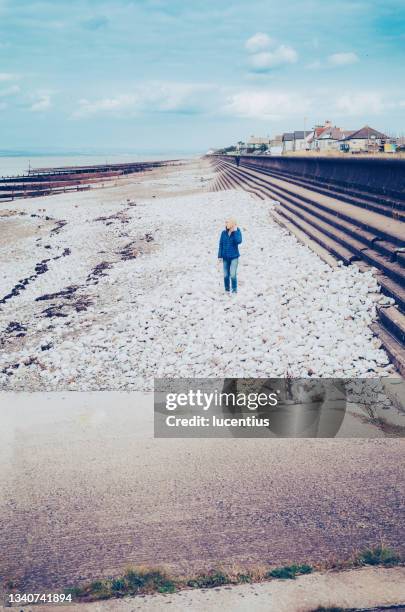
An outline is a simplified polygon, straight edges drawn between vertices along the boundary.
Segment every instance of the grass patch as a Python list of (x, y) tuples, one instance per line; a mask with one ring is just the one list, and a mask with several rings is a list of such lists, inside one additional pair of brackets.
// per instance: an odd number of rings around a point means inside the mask
[(65, 594), (71, 594), (74, 599), (81, 601), (90, 601), (114, 598), (118, 598), (130, 595), (157, 593), (173, 593), (177, 589), (175, 580), (169, 577), (166, 572), (158, 569), (150, 569), (142, 568), (129, 568), (122, 577), (104, 579), (92, 582), (80, 587), (65, 590)]
[(187, 586), (194, 588), (212, 588), (221, 586), (232, 583), (231, 578), (223, 572), (219, 571), (211, 572), (207, 574), (199, 576), (188, 581), (187, 582)]
[(365, 549), (358, 554), (355, 559), (358, 565), (364, 566), (368, 565), (377, 566), (379, 565), (390, 566), (400, 565), (401, 561), (401, 557), (391, 548), (382, 545), (378, 545), (373, 547)]
[[(84, 585), (67, 589), (64, 593), (72, 595), (72, 599), (78, 601), (95, 601), (105, 599), (156, 593), (170, 594), (182, 589), (198, 589), (214, 588), (222, 586), (261, 582), (274, 579), (294, 579), (299, 576), (312, 573), (317, 570), (339, 570), (367, 566), (377, 566), (390, 567), (401, 564), (405, 561), (392, 549), (381, 544), (363, 550), (343, 561), (327, 562), (319, 564), (314, 567), (308, 564), (294, 564), (273, 568), (263, 566), (252, 568), (248, 570), (235, 566), (231, 570), (215, 569), (205, 573), (187, 577), (171, 576), (165, 570), (143, 567), (132, 567), (127, 569), (123, 576), (94, 581)], [(342, 612), (345, 608), (333, 607), (318, 607), (315, 612)]]
[(313, 569), (311, 565), (305, 564), (292, 564), (292, 565), (275, 568), (271, 570), (267, 573), (267, 578), (284, 579), (295, 579), (298, 575), (302, 575), (312, 573)]
[(176, 585), (174, 580), (168, 576), (167, 572), (157, 569), (157, 570), (141, 568), (129, 568), (122, 579), (117, 579), (113, 582), (120, 583), (115, 585), (117, 589), (119, 585), (119, 593), (127, 594), (148, 593), (154, 592), (165, 593), (173, 593), (176, 589)]

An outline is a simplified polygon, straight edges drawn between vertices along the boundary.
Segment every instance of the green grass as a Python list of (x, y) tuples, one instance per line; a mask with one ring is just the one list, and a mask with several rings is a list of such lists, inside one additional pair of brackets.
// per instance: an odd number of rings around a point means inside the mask
[(189, 578), (171, 577), (164, 571), (144, 568), (129, 568), (122, 577), (110, 578), (94, 581), (79, 587), (75, 587), (65, 590), (65, 594), (71, 594), (76, 601), (92, 601), (144, 594), (159, 593), (169, 594), (181, 589), (190, 588), (197, 588), (201, 589), (212, 588), (233, 584), (243, 584), (257, 582), (274, 578), (294, 578), (299, 575), (307, 574), (313, 571), (312, 567), (306, 564), (281, 567), (269, 571), (255, 570), (242, 572), (238, 571), (227, 572), (220, 570), (215, 570)]
[(298, 565), (294, 564), (292, 565), (275, 568), (269, 571), (267, 575), (268, 578), (285, 579), (295, 579), (299, 575), (310, 574), (313, 570), (312, 566), (306, 564), (302, 564)]
[(363, 566), (368, 565), (377, 566), (375, 565), (394, 566), (400, 564), (401, 560), (400, 556), (390, 548), (382, 545), (378, 545), (373, 547), (364, 549), (356, 557), (357, 564)]
[(231, 583), (231, 579), (224, 572), (218, 571), (202, 575), (187, 581), (187, 586), (194, 588), (212, 588), (225, 585)]
[[(248, 569), (236, 568), (229, 570), (216, 569), (199, 575), (183, 577), (169, 575), (165, 570), (143, 567), (129, 567), (122, 576), (108, 578), (91, 582), (82, 586), (78, 586), (65, 590), (67, 594), (72, 594), (72, 598), (77, 601), (94, 601), (105, 599), (156, 593), (170, 594), (182, 589), (207, 588), (213, 588), (230, 585), (261, 582), (274, 579), (294, 579), (299, 576), (311, 573), (316, 570), (339, 570), (367, 566), (378, 566), (389, 567), (401, 564), (405, 561), (392, 549), (381, 544), (364, 549), (347, 559), (342, 561), (319, 563), (314, 567), (305, 563), (301, 564), (293, 564), (274, 568), (262, 566)], [(315, 612), (342, 612), (342, 607), (319, 607)]]
[(129, 568), (122, 577), (113, 578), (109, 578), (92, 582), (81, 587), (75, 587), (64, 592), (72, 595), (74, 599), (82, 601), (89, 601), (113, 598), (118, 598), (130, 595), (153, 593), (173, 593), (176, 589), (176, 584), (174, 580), (168, 576), (165, 572), (158, 569), (134, 568)]

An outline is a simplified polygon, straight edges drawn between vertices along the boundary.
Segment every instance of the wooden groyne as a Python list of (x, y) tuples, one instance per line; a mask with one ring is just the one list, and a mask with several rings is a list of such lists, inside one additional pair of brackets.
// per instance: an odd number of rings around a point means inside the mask
[(34, 168), (24, 175), (0, 178), (0, 201), (9, 201), (19, 198), (27, 198), (67, 192), (87, 190), (96, 184), (107, 182), (126, 175), (147, 171), (164, 166), (180, 164), (180, 159), (172, 160), (94, 165), (72, 166), (49, 168)]

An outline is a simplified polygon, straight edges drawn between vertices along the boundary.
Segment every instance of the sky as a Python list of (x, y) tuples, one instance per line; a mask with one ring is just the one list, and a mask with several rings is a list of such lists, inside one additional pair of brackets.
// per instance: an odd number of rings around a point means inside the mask
[(246, 140), (251, 135), (272, 136), (287, 131), (308, 129), (327, 120), (344, 129), (357, 129), (367, 124), (389, 134), (405, 135), (405, 0), (205, 0), (0, 0), (0, 150), (97, 151), (139, 151), (150, 152), (179, 151), (199, 153), (211, 148)]

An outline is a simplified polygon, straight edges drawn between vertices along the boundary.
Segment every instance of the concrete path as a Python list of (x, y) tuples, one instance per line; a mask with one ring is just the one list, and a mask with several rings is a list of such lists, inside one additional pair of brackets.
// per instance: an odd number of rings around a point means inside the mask
[(404, 440), (400, 439), (187, 439), (152, 439), (152, 396), (145, 393), (93, 393), (3, 394), (1, 406), (0, 461), (0, 544), (3, 577), (19, 581), (25, 591), (69, 587), (76, 583), (122, 573), (128, 565), (163, 565), (173, 573), (198, 573), (221, 565), (249, 567), (265, 564), (275, 566), (295, 562), (317, 562), (332, 558), (345, 558), (360, 548), (381, 542), (405, 552), (405, 525)]

